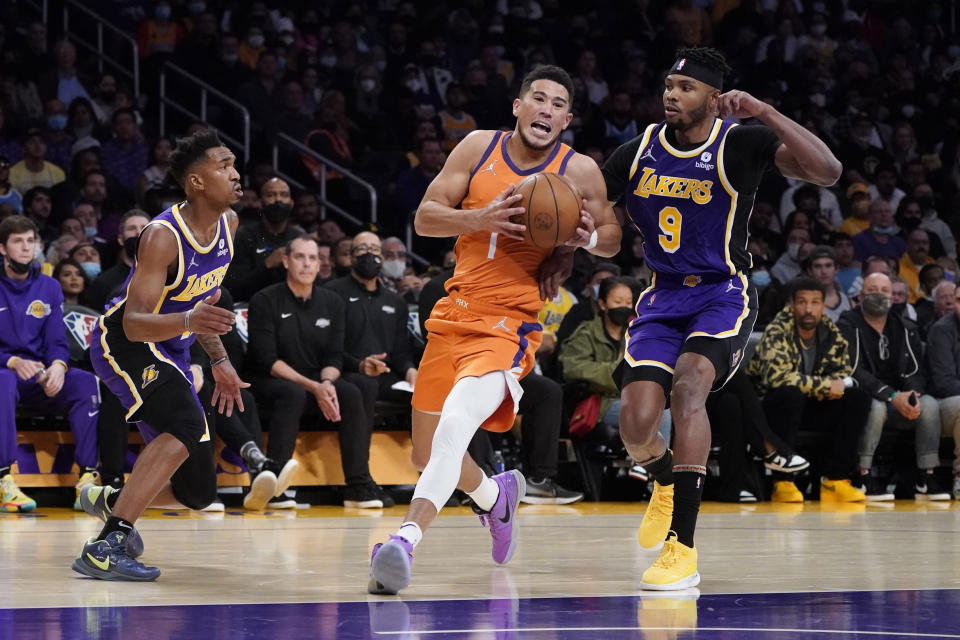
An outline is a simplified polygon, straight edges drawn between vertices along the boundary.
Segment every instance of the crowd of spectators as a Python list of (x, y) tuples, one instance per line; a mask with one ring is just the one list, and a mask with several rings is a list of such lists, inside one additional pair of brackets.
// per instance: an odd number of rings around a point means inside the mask
[[(316, 238), (315, 286), (396, 314), (378, 346), (355, 334), (329, 363), (343, 374), (338, 380), (357, 389), (364, 433), (372, 429), (376, 398), (396, 400), (393, 382), (415, 382), (421, 291), (455, 263), (452, 241), (422, 238), (404, 241), (412, 214), (451, 149), (473, 128), (512, 128), (511, 103), (525, 72), (540, 63), (560, 63), (574, 78), (573, 120), (561, 139), (601, 164), (614, 149), (662, 118), (661, 75), (679, 46), (711, 45), (722, 49), (734, 70), (726, 85), (749, 91), (817, 133), (844, 163), (839, 184), (826, 189), (768, 173), (760, 184), (750, 225), (751, 279), (762, 302), (756, 331), (768, 330), (787, 342), (803, 333), (790, 377), (755, 359), (726, 392), (754, 426), (739, 441), (777, 475), (779, 494), (797, 496), (784, 484), (808, 462), (795, 451), (796, 436), (813, 418), (784, 426), (784, 416), (818, 415), (821, 404), (863, 393), (873, 404), (843, 400), (844, 409), (822, 409), (831, 416), (867, 411), (854, 446), (848, 433), (828, 455), (808, 455), (828, 480), (863, 475), (868, 496), (887, 495), (871, 459), (884, 428), (909, 428), (917, 432), (916, 487), (937, 464), (938, 436), (960, 436), (955, 289), (960, 198), (960, 39), (947, 2), (890, 3), (753, 0), (618, 1), (593, 7), (548, 0), (447, 3), (386, 0), (378, 2), (254, 2), (241, 8), (218, 0), (89, 2), (137, 39), (142, 85), (139, 96), (121, 71), (99, 71), (95, 60), (16, 3), (0, 11), (0, 219), (21, 213), (38, 228), (36, 256), (43, 272), (59, 280), (65, 302), (102, 311), (129, 273), (142, 225), (183, 196), (167, 175), (174, 134), (210, 126), (229, 131), (238, 124), (229, 110), (211, 107), (203, 123), (168, 114), (166, 137), (159, 131), (157, 77), (166, 62), (178, 63), (249, 109), (253, 130), (234, 261), (224, 284), (236, 303), (249, 306), (253, 326), (266, 292), (290, 287), (290, 243)], [(609, 264), (580, 257), (572, 278), (541, 315), (547, 336), (539, 355), (543, 376), (566, 385), (578, 382), (601, 398), (588, 415), (598, 423), (616, 421), (615, 388), (606, 374), (622, 349), (625, 310), (651, 278), (642, 257), (642, 239), (626, 224), (622, 252)], [(285, 133), (378, 188), (378, 226), (356, 226), (323, 205), (320, 193), (363, 220), (368, 206), (346, 177), (333, 169), (323, 175), (315, 158), (280, 154), (281, 169), (302, 187), (277, 179), (269, 153), (277, 135)], [(819, 346), (803, 347), (811, 314), (830, 336), (833, 365), (824, 370)], [(356, 459), (350, 463), (360, 502), (388, 502)], [(261, 376), (278, 378), (250, 331), (251, 365)], [(319, 363), (304, 385), (324, 419)], [(822, 311), (804, 315), (798, 309), (820, 295)], [(359, 330), (348, 301), (345, 331)], [(760, 488), (738, 486), (727, 495), (757, 494)]]

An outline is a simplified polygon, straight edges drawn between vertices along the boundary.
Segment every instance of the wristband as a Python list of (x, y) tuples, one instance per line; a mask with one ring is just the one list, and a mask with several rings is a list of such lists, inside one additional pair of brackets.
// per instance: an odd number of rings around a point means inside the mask
[(228, 356), (224, 356), (210, 363), (211, 368), (223, 363), (229, 361), (229, 357)]
[(184, 320), (185, 332), (190, 332), (190, 319), (192, 312), (193, 314), (194, 309), (192, 308), (185, 313)]
[(892, 404), (893, 401), (898, 392), (896, 391), (892, 391), (887, 401), (888, 404)]
[(596, 247), (598, 243), (598, 234), (596, 230), (594, 230), (591, 235), (588, 244), (583, 248), (588, 251)]

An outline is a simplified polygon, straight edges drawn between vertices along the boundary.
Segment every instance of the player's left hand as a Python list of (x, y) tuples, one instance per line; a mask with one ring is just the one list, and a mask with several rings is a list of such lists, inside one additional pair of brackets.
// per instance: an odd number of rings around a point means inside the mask
[(223, 414), (227, 417), (231, 416), (235, 403), (240, 412), (245, 411), (240, 390), (244, 388), (249, 388), (250, 384), (241, 380), (230, 362), (226, 361), (211, 368), (215, 384), (211, 400), (211, 406), (216, 406), (219, 413)]
[(738, 90), (732, 90), (720, 95), (718, 101), (718, 114), (721, 119), (731, 116), (737, 118), (742, 119), (754, 117), (759, 117), (762, 113), (769, 105), (746, 92)]
[(564, 243), (565, 246), (576, 247), (584, 247), (589, 244), (592, 234), (596, 230), (595, 221), (592, 215), (585, 210), (581, 210), (579, 225), (575, 231), (573, 236)]
[(45, 394), (49, 397), (54, 397), (61, 391), (64, 383), (65, 369), (61, 363), (55, 363), (45, 370), (44, 374), (38, 377), (37, 383), (41, 385)]
[(550, 300), (556, 297), (560, 286), (572, 274), (574, 249), (566, 247), (557, 247), (552, 254), (541, 263), (538, 275), (540, 294), (541, 300)]

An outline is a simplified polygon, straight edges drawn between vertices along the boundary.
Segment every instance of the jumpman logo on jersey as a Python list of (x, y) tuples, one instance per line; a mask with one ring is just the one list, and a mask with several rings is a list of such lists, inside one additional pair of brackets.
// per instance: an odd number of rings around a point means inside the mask
[(649, 158), (652, 162), (656, 162), (656, 159), (652, 153), (652, 148), (648, 146), (643, 155), (639, 159), (642, 160)]
[(507, 317), (504, 317), (501, 321), (492, 327), (494, 329), (501, 328), (508, 332), (512, 331), (507, 327), (505, 323), (506, 323)]
[(189, 265), (188, 264), (188, 269), (193, 267), (200, 266), (195, 261), (196, 253), (194, 252), (191, 257)]
[(735, 291), (739, 291), (742, 289), (739, 287), (735, 287), (732, 281), (729, 282), (725, 292)]
[(487, 167), (478, 172), (479, 173), (489, 172), (495, 176), (497, 175), (495, 171), (494, 167), (497, 161), (496, 160), (492, 162), (487, 166)]

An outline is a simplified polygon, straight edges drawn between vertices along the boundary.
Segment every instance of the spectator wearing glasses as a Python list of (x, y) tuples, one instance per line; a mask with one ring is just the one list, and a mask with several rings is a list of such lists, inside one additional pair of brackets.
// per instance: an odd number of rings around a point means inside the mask
[(850, 346), (854, 379), (859, 387), (873, 398), (866, 426), (858, 444), (859, 466), (868, 502), (893, 500), (893, 494), (887, 491), (883, 480), (872, 471), (874, 455), (884, 429), (905, 429), (915, 431), (916, 463), (916, 478), (914, 493), (917, 500), (949, 500), (950, 494), (940, 486), (932, 472), (939, 462), (940, 412), (938, 401), (927, 393), (927, 385), (921, 365), (922, 345), (916, 325), (890, 312), (892, 291), (891, 279), (883, 273), (873, 273), (864, 278), (861, 306), (842, 314), (838, 326)]
[(960, 500), (960, 289), (954, 288), (952, 311), (935, 322), (928, 331), (927, 348), (927, 359), (929, 367), (931, 387), (934, 395), (939, 399), (943, 436), (954, 438), (955, 454), (953, 463), (954, 477), (952, 491), (954, 498)]

